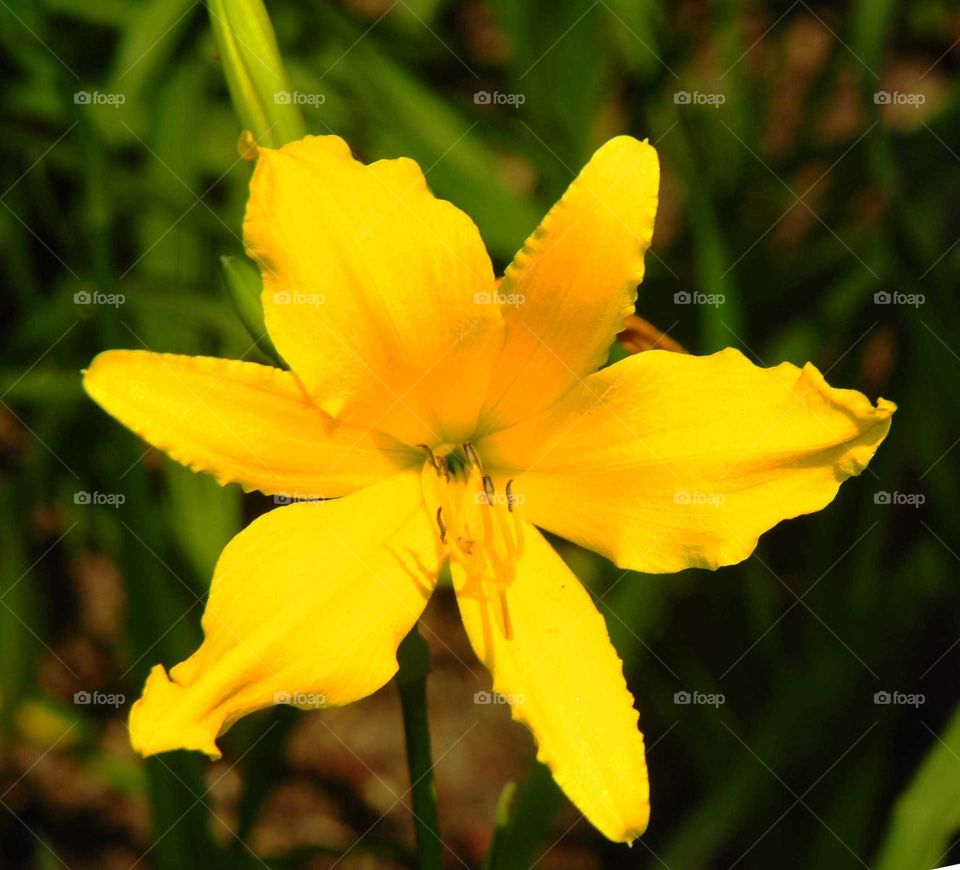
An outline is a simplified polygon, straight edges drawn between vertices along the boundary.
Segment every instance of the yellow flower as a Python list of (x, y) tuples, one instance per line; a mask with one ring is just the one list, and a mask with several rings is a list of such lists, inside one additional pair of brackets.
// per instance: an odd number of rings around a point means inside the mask
[(599, 552), (624, 569), (655, 573), (734, 564), (751, 554), (761, 533), (784, 519), (822, 509), (843, 480), (862, 471), (888, 431), (893, 403), (830, 387), (813, 365), (758, 368), (733, 349), (702, 358), (654, 349), (598, 371), (633, 306), (654, 224), (659, 176), (657, 154), (648, 143), (618, 136), (599, 149), (497, 283), (478, 231), (467, 215), (432, 195), (418, 166), (408, 158), (361, 164), (341, 139), (328, 135), (259, 151), (244, 226), (246, 248), (263, 270), (265, 319), (271, 337), (291, 372), (242, 361), (115, 350), (98, 355), (84, 377), (89, 395), (124, 424), (192, 469), (294, 501), (259, 518), (227, 545), (215, 570), (199, 650), (168, 673), (156, 665), (130, 717), (132, 742), (145, 755), (186, 747), (219, 757), (215, 739), (239, 717), (271, 704), (342, 705), (370, 695), (395, 675), (397, 645), (417, 621), (447, 561), (470, 642), (517, 719), (529, 726), (558, 784), (595, 826), (612, 840), (629, 842), (644, 831), (649, 813), (643, 738), (616, 652), (592, 599), (540, 532), (541, 528)]

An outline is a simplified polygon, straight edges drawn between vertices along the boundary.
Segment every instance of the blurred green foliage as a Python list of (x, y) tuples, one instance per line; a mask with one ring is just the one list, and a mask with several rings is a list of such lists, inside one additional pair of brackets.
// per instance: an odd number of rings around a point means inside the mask
[[(501, 268), (599, 143), (620, 131), (654, 140), (664, 165), (661, 215), (638, 310), (695, 353), (736, 345), (761, 363), (814, 361), (835, 384), (894, 399), (901, 408), (874, 464), (819, 515), (790, 522), (765, 536), (756, 555), (736, 568), (666, 577), (626, 576), (584, 553), (564, 551), (593, 591), (623, 658), (650, 748), (653, 815), (649, 834), (631, 850), (607, 844), (584, 824), (568, 830), (563, 801), (539, 768), (500, 807), (494, 866), (581, 866), (923, 868), (958, 861), (960, 731), (954, 711), (960, 654), (958, 498), (960, 334), (956, 189), (960, 188), (960, 12), (948, 0), (682, 4), (610, 0), (270, 2), (269, 6), (287, 71), (309, 132), (342, 134), (365, 159), (409, 154), (422, 164), (435, 191), (471, 213)], [(83, 397), (78, 373), (100, 349), (128, 347), (271, 361), (250, 339), (223, 288), (220, 257), (243, 257), (239, 235), (249, 167), (237, 154), (238, 133), (205, 5), (184, 0), (7, 0), (1, 7), (0, 238), (4, 263), (0, 357), (0, 863), (9, 867), (207, 866), (327, 866), (362, 833), (281, 857), (253, 855), (245, 840), (286, 766), (279, 761), (298, 717), (286, 709), (236, 727), (225, 744), (241, 776), (235, 829), (212, 812), (206, 761), (179, 753), (142, 763), (122, 748), (125, 710), (75, 704), (74, 692), (100, 690), (135, 698), (151, 664), (178, 662), (197, 645), (203, 596), (219, 549), (263, 504), (160, 459)], [(37, 778), (55, 760), (61, 789), (81, 776), (113, 800), (131, 800), (149, 822), (124, 826), (96, 820), (81, 795), (57, 802)], [(350, 852), (343, 866), (410, 861), (409, 847), (388, 834)], [(495, 820), (471, 820), (482, 842), (451, 834), (451, 849), (478, 867)], [(674, 703), (678, 690), (724, 694), (720, 708)], [(482, 777), (461, 783), (494, 806), (504, 782)], [(718, 306), (675, 304), (681, 291), (723, 295)], [(877, 503), (883, 492), (923, 495), (922, 506)], [(121, 493), (120, 506), (84, 504), (80, 493)], [(877, 692), (925, 696), (921, 704), (875, 703)], [(120, 598), (122, 618), (104, 621), (97, 607)]]

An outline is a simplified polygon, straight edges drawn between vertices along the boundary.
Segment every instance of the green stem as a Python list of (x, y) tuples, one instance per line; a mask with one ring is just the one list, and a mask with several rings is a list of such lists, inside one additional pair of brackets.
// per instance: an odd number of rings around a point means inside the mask
[(426, 693), (426, 682), (430, 663), (429, 648), (415, 626), (403, 641), (398, 650), (399, 670), (396, 679), (402, 705), (408, 766), (410, 776), (415, 822), (416, 846), (419, 870), (442, 870), (441, 841), (438, 822), (436, 789), (431, 754)]

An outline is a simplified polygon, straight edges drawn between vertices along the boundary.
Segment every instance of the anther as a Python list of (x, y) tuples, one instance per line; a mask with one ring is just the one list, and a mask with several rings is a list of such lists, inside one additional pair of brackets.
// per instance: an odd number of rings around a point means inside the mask
[(442, 518), (442, 506), (437, 508), (436, 521), (439, 529), (441, 542), (445, 545), (447, 543), (446, 536), (446, 528)]
[(426, 453), (433, 468), (440, 474), (437, 460), (431, 448), (426, 443), (419, 443), (414, 445), (424, 450)]
[(436, 465), (438, 476), (442, 476), (447, 484), (450, 482), (450, 474), (449, 465), (446, 456), (438, 456), (436, 459)]
[(495, 502), (495, 489), (491, 477), (487, 474), (483, 474), (482, 481), (484, 491), (487, 505), (493, 506)]
[(506, 498), (508, 511), (512, 513), (513, 511), (516, 498), (512, 491), (513, 478), (506, 483), (505, 491), (506, 489)]
[(463, 443), (463, 449), (469, 463), (479, 471), (482, 471), (482, 465), (479, 456), (471, 442), (468, 441)]

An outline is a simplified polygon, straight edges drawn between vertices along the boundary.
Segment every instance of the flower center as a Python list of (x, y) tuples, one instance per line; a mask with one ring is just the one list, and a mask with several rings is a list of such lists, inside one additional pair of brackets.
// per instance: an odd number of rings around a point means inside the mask
[(479, 455), (472, 443), (466, 442), (456, 448), (432, 450), (426, 445), (419, 445), (428, 454), (423, 473), (423, 485), (425, 500), (435, 519), (440, 541), (450, 559), (464, 569), (466, 589), (458, 589), (458, 593), (486, 595), (493, 591), (500, 600), (500, 626), (506, 636), (512, 636), (504, 592), (514, 579), (516, 562), (521, 556), (524, 545), (521, 514), (522, 497), (515, 492), (512, 480), (499, 480), (484, 469)]

